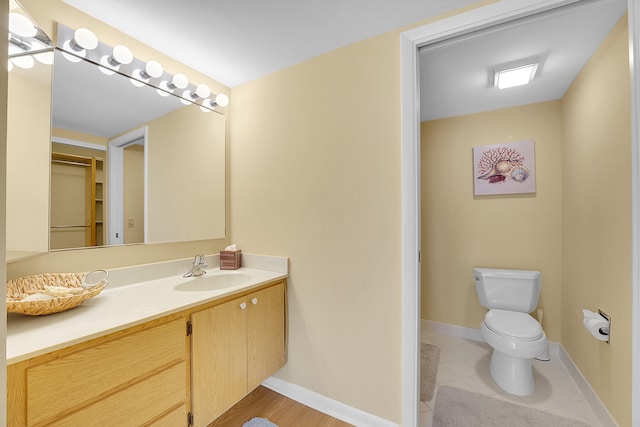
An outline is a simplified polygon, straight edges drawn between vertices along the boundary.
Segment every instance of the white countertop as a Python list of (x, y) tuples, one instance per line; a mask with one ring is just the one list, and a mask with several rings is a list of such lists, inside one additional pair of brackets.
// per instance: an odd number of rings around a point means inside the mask
[(6, 344), (7, 350), (7, 364), (14, 363), (120, 330), (206, 303), (222, 297), (257, 287), (265, 283), (288, 277), (286, 272), (270, 271), (243, 267), (237, 270), (208, 269), (203, 278), (219, 275), (248, 275), (246, 283), (217, 290), (195, 291), (181, 291), (174, 288), (179, 285), (199, 280), (201, 278), (184, 278), (180, 275), (150, 280), (124, 286), (108, 287), (95, 297), (68, 311), (44, 316), (29, 316), (14, 314), (8, 315)]

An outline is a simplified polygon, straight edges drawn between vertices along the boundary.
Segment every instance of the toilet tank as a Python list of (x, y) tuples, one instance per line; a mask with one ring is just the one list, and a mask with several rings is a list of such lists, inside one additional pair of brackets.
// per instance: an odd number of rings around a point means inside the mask
[(489, 309), (501, 309), (520, 312), (530, 313), (537, 307), (540, 290), (540, 272), (531, 270), (511, 270), (484, 268), (473, 268), (476, 290), (480, 304)]

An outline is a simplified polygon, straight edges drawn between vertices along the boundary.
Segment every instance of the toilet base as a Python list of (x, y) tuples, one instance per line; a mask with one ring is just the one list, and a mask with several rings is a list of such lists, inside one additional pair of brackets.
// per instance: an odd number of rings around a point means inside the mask
[(494, 349), (491, 359), (490, 368), (490, 372), (493, 379), (502, 389), (511, 394), (519, 396), (526, 396), (532, 394), (534, 387), (534, 383), (532, 367), (532, 359), (527, 359), (519, 358), (507, 355), (499, 351)]

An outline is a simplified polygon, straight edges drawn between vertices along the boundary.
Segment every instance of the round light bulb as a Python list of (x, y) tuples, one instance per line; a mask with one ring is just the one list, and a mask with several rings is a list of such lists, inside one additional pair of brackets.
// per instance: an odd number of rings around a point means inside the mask
[[(206, 99), (202, 102), (202, 106), (205, 107), (206, 107), (206, 111), (209, 111), (214, 109), (216, 104), (215, 105), (215, 101), (211, 99)], [(205, 111), (204, 109), (203, 111)], [(202, 110), (202, 107), (201, 108)]]
[(184, 74), (178, 73), (173, 76), (172, 83), (175, 87), (179, 89), (183, 89), (187, 88), (188, 84), (188, 80), (186, 76)]
[(52, 51), (47, 51), (49, 52), (44, 52), (38, 53), (34, 55), (36, 60), (43, 64), (48, 65), (52, 65), (54, 60), (54, 55)]
[[(66, 40), (63, 44), (62, 51), (63, 58), (64, 56), (68, 61), (77, 63), (83, 60), (81, 58), (86, 56), (86, 51), (83, 49), (78, 50), (74, 49), (71, 45), (71, 41)], [(68, 53), (70, 52), (74, 52), (74, 54)]]
[(34, 25), (28, 18), (23, 15), (16, 13), (9, 13), (9, 31), (21, 37), (32, 37), (36, 36), (38, 30)]
[(156, 61), (149, 61), (145, 66), (145, 73), (151, 78), (158, 78), (162, 76), (163, 72), (163, 68), (161, 64)]
[(202, 111), (207, 113), (211, 111), (210, 109), (205, 107), (206, 106), (200, 106), (200, 108)]
[(170, 94), (161, 89), (157, 88), (156, 89), (157, 93), (161, 96), (166, 97), (170, 95)]
[(229, 99), (227, 95), (223, 94), (218, 94), (215, 98), (215, 102), (218, 106), (222, 107), (226, 107), (229, 103)]
[(195, 99), (192, 92), (188, 89), (184, 91), (182, 97), (187, 100), (190, 101), (194, 100)]
[(203, 98), (207, 98), (209, 97), (211, 93), (210, 89), (207, 85), (203, 84), (201, 84), (197, 86), (195, 93), (198, 97)]
[(7, 65), (8, 69), (7, 67), (8, 72), (12, 71), (13, 67), (13, 62), (12, 64), (11, 60), (9, 60), (7, 61)]
[(103, 74), (108, 75), (114, 75), (116, 70), (120, 67), (118, 66), (112, 66), (109, 60), (109, 57), (105, 55), (101, 57), (100, 62), (99, 60), (100, 65), (98, 68)]
[[(131, 77), (133, 78), (130, 78), (130, 82), (135, 86), (137, 87), (141, 87), (145, 86), (145, 83), (140, 81), (135, 78)], [(134, 70), (134, 74), (135, 76), (135, 72)], [(138, 71), (137, 69), (136, 71)]]
[(30, 55), (24, 55), (26, 56), (21, 56), (12, 58), (11, 60), (14, 64), (16, 66), (25, 69), (29, 69), (33, 67), (35, 63), (34, 58)]
[(130, 49), (123, 45), (119, 45), (114, 47), (111, 57), (111, 62), (118, 65), (123, 64), (130, 64), (133, 60), (133, 55)]
[(78, 28), (74, 33), (74, 42), (77, 47), (74, 47), (73, 42), (71, 46), (76, 50), (78, 46), (81, 50), (83, 49), (87, 50), (91, 50), (95, 49), (98, 45), (98, 40), (95, 34), (91, 30), (84, 28)]

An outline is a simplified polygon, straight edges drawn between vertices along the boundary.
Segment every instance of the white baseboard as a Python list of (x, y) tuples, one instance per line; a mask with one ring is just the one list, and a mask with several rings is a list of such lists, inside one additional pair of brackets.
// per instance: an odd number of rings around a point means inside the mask
[[(559, 343), (549, 342), (549, 352), (551, 356), (559, 357), (580, 389), (583, 395), (604, 427), (619, 427), (614, 419), (563, 347)], [(421, 330), (428, 331), (439, 334), (458, 337), (476, 341), (485, 342), (478, 328), (476, 329), (421, 319)]]
[(359, 427), (399, 427), (398, 424), (355, 408), (297, 385), (293, 384), (272, 376), (265, 380), (262, 385), (274, 391), (287, 397), (335, 418)]
[(577, 367), (564, 348), (560, 345), (560, 357), (571, 376), (574, 380), (585, 398), (604, 427), (618, 427), (618, 425), (607, 409), (583, 375)]

